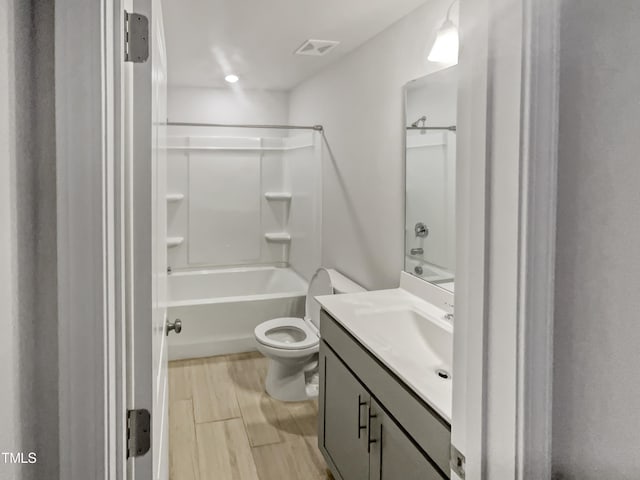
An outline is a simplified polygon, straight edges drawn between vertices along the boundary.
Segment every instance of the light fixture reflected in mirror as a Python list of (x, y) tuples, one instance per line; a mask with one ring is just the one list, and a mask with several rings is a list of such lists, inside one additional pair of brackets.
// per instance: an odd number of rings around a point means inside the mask
[(225, 77), (225, 81), (232, 84), (237, 82), (239, 81), (239, 77), (238, 76), (233, 74), (230, 74)]
[(453, 7), (457, 0), (453, 1), (447, 12), (446, 20), (438, 31), (437, 36), (428, 56), (428, 60), (432, 62), (455, 64), (458, 62), (459, 42), (459, 36), (458, 29), (454, 22), (450, 19), (450, 14)]

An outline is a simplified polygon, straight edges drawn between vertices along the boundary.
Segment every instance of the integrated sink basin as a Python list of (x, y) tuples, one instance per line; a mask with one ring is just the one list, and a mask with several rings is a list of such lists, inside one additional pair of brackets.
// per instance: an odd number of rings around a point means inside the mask
[(423, 367), (429, 365), (450, 371), (452, 360), (452, 339), (450, 326), (442, 320), (431, 318), (421, 312), (411, 309), (395, 309), (370, 312), (366, 311), (357, 312), (362, 322), (366, 324), (364, 335), (367, 339), (370, 347), (375, 348), (408, 361), (414, 361)]
[(321, 306), (360, 343), (421, 398), (449, 422), (451, 421), (453, 326), (445, 317), (446, 311), (402, 289), (394, 289), (351, 294), (316, 297)]

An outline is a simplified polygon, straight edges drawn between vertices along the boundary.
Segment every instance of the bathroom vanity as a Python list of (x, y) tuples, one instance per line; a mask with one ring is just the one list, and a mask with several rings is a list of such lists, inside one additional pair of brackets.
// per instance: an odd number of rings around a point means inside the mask
[[(455, 283), (455, 232), (457, 68), (451, 67), (409, 82), (405, 87), (405, 233), (405, 271), (401, 273), (400, 288), (352, 294), (316, 297), (322, 308), (320, 323), (320, 349), (319, 446), (336, 480), (440, 480), (450, 478), (453, 327), (453, 310)], [(463, 473), (456, 462), (455, 473)]]
[(452, 331), (446, 320), (447, 314), (401, 289), (317, 298), (323, 307), (321, 319), (319, 423), (318, 442), (321, 450), (336, 480), (439, 480), (449, 478), (451, 395), (450, 364)]

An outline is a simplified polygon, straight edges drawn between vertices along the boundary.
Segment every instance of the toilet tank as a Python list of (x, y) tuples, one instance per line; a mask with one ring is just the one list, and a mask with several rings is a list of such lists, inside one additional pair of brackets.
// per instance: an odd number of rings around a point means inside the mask
[(338, 271), (334, 269), (326, 269), (329, 274), (335, 294), (344, 294), (364, 292), (367, 290), (361, 286), (345, 276)]
[(315, 332), (319, 337), (321, 305), (316, 301), (315, 297), (329, 294), (343, 294), (363, 292), (367, 290), (343, 275), (335, 269), (320, 268), (314, 275), (310, 282), (305, 305), (305, 321)]

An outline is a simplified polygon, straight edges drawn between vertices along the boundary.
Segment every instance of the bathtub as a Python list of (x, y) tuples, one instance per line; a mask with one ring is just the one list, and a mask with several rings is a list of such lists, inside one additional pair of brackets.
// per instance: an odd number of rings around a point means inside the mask
[(303, 317), (307, 282), (292, 269), (273, 267), (251, 267), (217, 270), (205, 270), (172, 273), (168, 278), (169, 286), (168, 318), (172, 321), (179, 318), (182, 322), (182, 333), (169, 335), (168, 354), (170, 360), (194, 358), (250, 351), (255, 350), (254, 328), (261, 322), (278, 317)]

